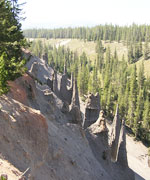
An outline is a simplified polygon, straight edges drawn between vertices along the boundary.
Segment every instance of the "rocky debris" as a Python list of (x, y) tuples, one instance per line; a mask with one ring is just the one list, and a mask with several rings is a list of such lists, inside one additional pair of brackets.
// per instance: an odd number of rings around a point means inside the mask
[(63, 108), (62, 107), (62, 101), (60, 101), (57, 97), (51, 90), (47, 85), (42, 85), (37, 82), (35, 82), (33, 78), (29, 75), (27, 74), (25, 74), (21, 77), (20, 77), (14, 81), (9, 81), (10, 91), (8, 94), (8, 96), (22, 103), (27, 106), (31, 107), (37, 110), (38, 110), (49, 119), (52, 120), (56, 118), (62, 123), (66, 122), (67, 120), (62, 116), (64, 116), (59, 109)]
[(71, 110), (74, 106), (78, 106), (80, 110), (79, 94), (78, 93), (77, 81), (75, 78), (74, 82), (72, 95), (71, 106)]
[(30, 166), (30, 170), (29, 174), (25, 174), (27, 179), (34, 179), (38, 180), (45, 179), (61, 180), (72, 179), (79, 180), (77, 179), (90, 180), (92, 179), (97, 180), (107, 180), (112, 178), (109, 175), (103, 168), (100, 163), (96, 160), (90, 148), (85, 140), (82, 136), (79, 126), (75, 125), (68, 124), (64, 125), (57, 123), (58, 119), (55, 119), (55, 122), (50, 121), (45, 117), (38, 111), (28, 107), (6, 96), (2, 96), (0, 99), (0, 105), (1, 109), (0, 116), (0, 131), (1, 153), (13, 164), (21, 171), (24, 172)]
[(13, 99), (6, 96), (2, 96), (0, 99), (1, 112), (0, 113), (0, 136), (1, 148), (1, 152), (3, 155), (5, 157), (14, 165), (20, 169), (20, 171), (25, 171), (23, 170), (27, 168), (25, 167), (30, 167), (31, 169), (31, 176), (33, 176), (38, 173), (38, 168), (40, 168), (44, 162), (47, 154), (48, 148), (48, 128), (46, 120), (44, 116), (38, 111), (28, 107), (17, 101), (13, 100)]
[(11, 88), (8, 94), (8, 96), (26, 105), (33, 106), (34, 103), (37, 97), (37, 93), (36, 86), (35, 82), (32, 77), (27, 74), (25, 74), (21, 77), (20, 77), (14, 81), (9, 81), (8, 84)]
[(120, 131), (119, 143), (118, 147), (119, 146), (118, 150), (118, 154), (117, 163), (120, 163), (118, 164), (125, 168), (128, 168), (127, 152), (126, 147), (126, 137), (125, 126), (125, 122), (126, 121), (122, 120), (121, 130)]
[(111, 152), (111, 158), (112, 162), (116, 162), (117, 160), (118, 152), (119, 142), (120, 132), (121, 126), (121, 122), (119, 116), (119, 106), (117, 105), (115, 116), (113, 120), (112, 129), (110, 140)]
[(99, 93), (96, 93), (94, 97), (94, 95), (90, 93), (87, 98), (86, 103), (85, 114), (83, 126), (85, 128), (89, 127), (89, 126), (95, 122), (96, 122), (97, 118), (98, 120), (100, 109), (100, 100)]

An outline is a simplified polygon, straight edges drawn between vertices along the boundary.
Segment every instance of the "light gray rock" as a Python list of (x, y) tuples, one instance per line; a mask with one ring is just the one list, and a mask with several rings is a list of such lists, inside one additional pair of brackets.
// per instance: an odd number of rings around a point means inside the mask
[(104, 113), (102, 110), (99, 115), (99, 117), (96, 122), (92, 124), (92, 125), (88, 127), (86, 131), (90, 133), (87, 133), (87, 136), (89, 140), (90, 146), (91, 144), (91, 150), (92, 148), (93, 152), (100, 162), (103, 162), (104, 166), (108, 166), (111, 163), (110, 158), (110, 148), (108, 142), (108, 129), (106, 125), (106, 119), (104, 117)]
[(112, 129), (110, 142), (111, 150), (111, 160), (114, 162), (118, 161), (117, 160), (118, 150), (119, 142), (120, 132), (121, 126), (121, 122), (119, 116), (119, 106), (117, 105), (115, 116), (113, 120)]
[(61, 78), (60, 87), (60, 97), (62, 101), (65, 101), (69, 103), (69, 105), (71, 100), (70, 99), (70, 95), (68, 89), (67, 90), (68, 79), (66, 74), (63, 74)]
[(57, 75), (57, 71), (54, 70), (53, 79), (53, 91), (58, 97), (59, 95), (58, 86)]
[(78, 106), (80, 110), (79, 94), (78, 93), (77, 81), (75, 78), (74, 82), (72, 95), (71, 108), (71, 110), (74, 106)]
[(123, 119), (122, 122), (120, 133), (119, 142), (118, 154), (117, 163), (120, 163), (118, 164), (125, 168), (128, 168), (127, 152), (126, 147), (126, 137), (125, 126), (125, 122)]

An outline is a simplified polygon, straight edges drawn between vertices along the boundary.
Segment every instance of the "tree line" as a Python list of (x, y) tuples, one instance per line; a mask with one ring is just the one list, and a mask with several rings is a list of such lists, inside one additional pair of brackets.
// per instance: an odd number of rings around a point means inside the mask
[(72, 27), (67, 28), (49, 29), (28, 29), (24, 30), (24, 33), (25, 37), (30, 38), (44, 38), (48, 39), (55, 38), (70, 38), (83, 39), (88, 41), (105, 40), (113, 41), (117, 41), (119, 42), (122, 40), (128, 43), (128, 42), (132, 42), (141, 41), (141, 42), (150, 41), (150, 25), (144, 25), (146, 24), (141, 25), (133, 24), (129, 26), (123, 26), (108, 24), (104, 25), (101, 25), (89, 28), (90, 27), (84, 27), (70, 28)]

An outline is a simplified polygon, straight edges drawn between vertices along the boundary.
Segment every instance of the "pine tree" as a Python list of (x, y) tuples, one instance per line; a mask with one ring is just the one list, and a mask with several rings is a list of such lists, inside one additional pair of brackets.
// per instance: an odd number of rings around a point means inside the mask
[(138, 76), (138, 85), (139, 89), (143, 89), (144, 87), (145, 76), (144, 75), (144, 63), (142, 60), (142, 64), (140, 66)]
[(133, 46), (131, 44), (128, 49), (128, 63), (131, 64), (134, 62), (134, 57), (133, 50)]
[(136, 70), (136, 65), (134, 65), (131, 72), (130, 81), (130, 85), (129, 100), (128, 98), (129, 102), (128, 115), (128, 122), (130, 127), (133, 127), (133, 125), (135, 114), (136, 107), (137, 89), (137, 81), (136, 77), (137, 79)]
[(144, 59), (147, 60), (149, 57), (149, 49), (148, 38), (146, 38), (146, 40), (144, 44), (143, 55), (144, 55)]
[(19, 15), (20, 10), (18, 9), (17, 0), (13, 5), (13, 7), (11, 2), (7, 0), (1, 0), (0, 3), (0, 57), (1, 57), (0, 61), (1, 61), (0, 65), (1, 65), (0, 69), (3, 70), (3, 71), (5, 75), (5, 79), (2, 74), (0, 74), (0, 78), (3, 82), (0, 87), (2, 90), (7, 83), (3, 81), (6, 80), (4, 81), (11, 80), (12, 80), (20, 75), (22, 67), (26, 61), (22, 59), (22, 47), (25, 47), (27, 44), (24, 38), (23, 34), (21, 30), (21, 25), (19, 21), (20, 20)]
[(133, 129), (136, 139), (139, 133), (140, 128), (142, 120), (143, 111), (144, 103), (143, 95), (143, 91), (144, 90), (140, 89), (137, 100), (136, 108), (134, 120)]
[(150, 103), (148, 95), (146, 101), (144, 105), (143, 119), (143, 126), (144, 128), (149, 130), (150, 128)]

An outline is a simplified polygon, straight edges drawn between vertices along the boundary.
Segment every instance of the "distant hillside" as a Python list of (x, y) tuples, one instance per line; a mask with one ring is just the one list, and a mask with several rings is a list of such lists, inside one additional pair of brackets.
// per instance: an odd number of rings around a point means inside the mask
[[(79, 56), (80, 55), (84, 52), (85, 52), (88, 58), (93, 61), (96, 59), (97, 55), (96, 50), (95, 52), (96, 42), (92, 41), (87, 41), (76, 39), (69, 39), (69, 42), (68, 39), (52, 39), (34, 38), (28, 38), (28, 40), (33, 41), (41, 41), (45, 44), (53, 46), (57, 46), (57, 47), (62, 45), (66, 48), (68, 48), (74, 52), (78, 52)], [(111, 52), (113, 55), (116, 49), (118, 56), (119, 61), (120, 60), (122, 60), (122, 58), (123, 54), (125, 59), (127, 62), (128, 56), (128, 49), (126, 43), (122, 42), (119, 43), (115, 41), (113, 42), (106, 41), (102, 41), (103, 45), (103, 46), (107, 48), (109, 46), (111, 50)], [(145, 76), (148, 77), (150, 76), (150, 70), (149, 72), (150, 66), (150, 57), (146, 60), (144, 60), (144, 57), (141, 57), (137, 63), (136, 61), (137, 69), (138, 71), (141, 64), (143, 60), (144, 64), (144, 68)]]

